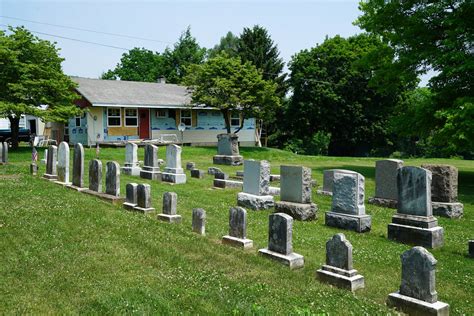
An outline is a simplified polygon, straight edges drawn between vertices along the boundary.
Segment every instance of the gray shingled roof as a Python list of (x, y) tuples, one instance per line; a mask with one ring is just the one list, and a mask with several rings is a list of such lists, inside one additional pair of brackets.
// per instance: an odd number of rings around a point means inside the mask
[(191, 99), (186, 87), (173, 84), (155, 83), (109, 80), (94, 79), (78, 77), (71, 77), (72, 80), (78, 84), (77, 91), (87, 99), (94, 106), (114, 105), (140, 107), (183, 107), (190, 104)]

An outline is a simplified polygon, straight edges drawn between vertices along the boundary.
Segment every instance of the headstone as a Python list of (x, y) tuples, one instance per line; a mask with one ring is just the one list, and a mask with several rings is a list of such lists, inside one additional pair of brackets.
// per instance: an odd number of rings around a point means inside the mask
[(342, 169), (330, 169), (328, 170), (324, 170), (323, 173), (323, 186), (322, 190), (317, 190), (318, 195), (319, 194), (332, 196), (333, 192), (334, 174), (337, 173), (353, 173), (353, 171)]
[(162, 214), (158, 214), (158, 219), (164, 221), (171, 223), (177, 223), (181, 222), (181, 216), (177, 214), (177, 194), (174, 192), (165, 192), (163, 195), (163, 207)]
[(404, 243), (418, 245), (430, 248), (442, 247), (444, 236), (444, 232), (443, 228), (438, 226), (438, 222), (433, 216), (431, 202), (431, 172), (425, 169), (411, 166), (409, 167), (403, 167), (399, 169), (397, 177), (398, 195), (397, 212), (392, 218), (392, 223), (388, 225), (388, 238), (394, 240)]
[(353, 230), (359, 232), (366, 232), (371, 230), (371, 217), (365, 214), (364, 195), (365, 197), (365, 179), (360, 173), (335, 173), (332, 200), (332, 206), (331, 211), (325, 214), (325, 221), (327, 226), (335, 227), (344, 229)]
[(399, 292), (389, 294), (387, 301), (388, 306), (397, 308), (405, 313), (412, 315), (449, 315), (449, 305), (445, 303), (438, 301), (437, 297), (437, 293), (435, 289), (435, 269), (437, 261), (424, 247), (415, 247), (404, 252), (401, 256), (402, 270), (401, 283)]
[[(242, 178), (244, 177), (244, 171), (242, 170), (238, 170), (240, 171), (236, 171), (236, 176)], [(245, 161), (244, 162), (245, 164)]]
[(241, 165), (243, 162), (243, 157), (239, 153), (238, 142), (238, 138), (237, 134), (217, 134), (218, 142), (218, 154), (213, 157), (213, 164), (232, 165)]
[(197, 233), (201, 235), (205, 235), (205, 231), (206, 213), (204, 209), (200, 208), (194, 208), (192, 211), (192, 226), (193, 232)]
[(69, 146), (66, 142), (61, 142), (58, 148), (58, 161), (57, 168), (58, 182), (62, 183), (67, 185), (70, 184), (69, 177), (70, 151)]
[(2, 142), (0, 142), (0, 164), (3, 164), (3, 149), (4, 143)]
[(304, 258), (303, 256), (293, 252), (292, 241), (293, 219), (291, 216), (283, 213), (274, 213), (269, 216), (269, 227), (268, 248), (260, 249), (259, 253), (278, 261), (290, 267), (290, 269), (302, 268), (304, 265)]
[(227, 174), (223, 172), (216, 172), (214, 175), (215, 179), (226, 180), (230, 179), (229, 178), (228, 174)]
[(141, 169), (139, 165), (138, 158), (138, 153), (137, 155), (138, 148), (137, 144), (128, 142), (125, 147), (125, 160), (124, 167), (122, 167), (122, 170), (123, 174), (135, 176), (139, 176), (140, 174)]
[(311, 183), (311, 169), (306, 167), (296, 166), (282, 166), (280, 168), (281, 181), (280, 186), (280, 195), (281, 201), (275, 203), (275, 212), (285, 213), (288, 214), (297, 220), (312, 220), (316, 218), (317, 209), (317, 205), (311, 202), (311, 192), (312, 188)]
[(112, 195), (117, 197), (120, 196), (120, 166), (117, 162), (111, 161), (110, 161), (106, 163), (106, 194)]
[(102, 163), (100, 160), (94, 159), (89, 162), (89, 190), (100, 193), (102, 192)]
[(268, 209), (274, 207), (274, 200), (273, 196), (269, 194), (269, 189), (270, 165), (268, 161), (244, 160), (244, 168), (243, 191), (238, 194), (237, 203), (240, 206), (246, 207), (255, 210), (259, 210)]
[(458, 170), (455, 166), (447, 165), (423, 164), (422, 167), (432, 172), (432, 182), (431, 186), (432, 196), (432, 202), (433, 214), (439, 216), (451, 218), (459, 218), (463, 216), (463, 204), (458, 202)]
[(34, 162), (33, 161), (30, 165), (30, 174), (36, 176), (38, 172), (38, 165)]
[(46, 173), (44, 174), (44, 178), (51, 180), (57, 180), (57, 146), (53, 145), (50, 145), (48, 149), (47, 163), (46, 168)]
[(47, 164), (48, 150), (49, 149), (45, 149), (44, 152), (44, 158), (40, 161), (44, 164)]
[(191, 170), (195, 169), (196, 165), (194, 162), (187, 162), (186, 165), (186, 170)]
[(191, 176), (192, 178), (196, 178), (200, 179), (204, 178), (204, 171), (197, 169), (192, 169), (191, 172)]
[(369, 203), (385, 207), (396, 208), (397, 206), (398, 193), (397, 186), (397, 178), (398, 170), (403, 167), (403, 161), (395, 159), (387, 159), (385, 160), (380, 160), (376, 162), (375, 177), (375, 196), (369, 199)]
[(186, 175), (183, 170), (181, 164), (181, 157), (182, 147), (172, 144), (167, 146), (166, 151), (166, 167), (162, 174), (162, 181), (169, 182), (177, 184), (181, 184), (186, 183)]
[(133, 210), (137, 205), (137, 190), (138, 184), (136, 183), (128, 183), (126, 186), (126, 196), (124, 204), (123, 202), (123, 207), (128, 210)]
[(73, 176), (72, 185), (78, 188), (80, 188), (84, 187), (84, 183), (83, 179), (84, 173), (84, 149), (82, 144), (80, 143), (76, 143), (74, 147), (73, 168)]
[(223, 173), (221, 169), (216, 167), (209, 167), (208, 170), (208, 174), (211, 175), (215, 175), (217, 173)]
[(469, 240), (468, 243), (468, 253), (471, 258), (474, 258), (474, 240)]
[(2, 153), (3, 158), (3, 163), (6, 164), (8, 163), (9, 146), (8, 142), (4, 142), (3, 145), (3, 150), (2, 148), (3, 154)]
[(156, 209), (151, 206), (151, 186), (148, 184), (139, 184), (137, 187), (137, 206), (133, 208), (135, 209), (133, 210), (143, 213), (147, 213), (155, 210)]
[(229, 211), (229, 235), (223, 236), (222, 242), (229, 245), (245, 249), (249, 249), (253, 247), (253, 241), (246, 238), (247, 222), (247, 212), (244, 208), (240, 207), (231, 207)]
[(243, 187), (243, 183), (242, 181), (228, 180), (215, 178), (213, 182), (213, 186), (216, 188), (220, 188), (224, 189), (229, 188), (233, 188), (242, 189)]
[(154, 145), (148, 144), (145, 147), (145, 153), (144, 166), (140, 172), (140, 177), (143, 178), (153, 180), (161, 180), (161, 174), (159, 165), (158, 160), (158, 147)]
[(364, 277), (356, 272), (358, 271), (353, 269), (352, 250), (352, 246), (343, 233), (340, 233), (333, 236), (326, 244), (326, 264), (317, 270), (317, 275), (320, 280), (331, 284), (335, 286), (348, 289), (352, 291), (362, 288), (364, 288)]

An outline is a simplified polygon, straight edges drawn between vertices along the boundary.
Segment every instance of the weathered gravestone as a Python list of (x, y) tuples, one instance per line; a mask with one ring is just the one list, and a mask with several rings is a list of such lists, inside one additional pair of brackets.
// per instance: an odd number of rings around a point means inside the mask
[(124, 204), (123, 202), (123, 207), (128, 210), (133, 210), (137, 205), (137, 190), (138, 184), (136, 183), (128, 183), (126, 186), (126, 196)]
[(48, 149), (47, 163), (46, 168), (46, 172), (43, 177), (49, 180), (56, 181), (57, 179), (57, 146), (53, 145), (50, 145)]
[(106, 163), (106, 194), (118, 197), (120, 196), (120, 166), (117, 162), (113, 161), (110, 161)]
[(69, 177), (70, 151), (69, 146), (66, 142), (61, 142), (58, 148), (58, 154), (57, 175), (58, 177), (57, 182), (65, 185), (69, 185), (70, 184)]
[(326, 282), (338, 287), (348, 289), (352, 291), (362, 288), (364, 288), (364, 277), (356, 272), (358, 271), (353, 269), (352, 250), (352, 246), (343, 233), (340, 233), (333, 236), (326, 244), (326, 264), (316, 271), (317, 276), (321, 281)]
[(254, 210), (268, 209), (274, 206), (274, 199), (272, 195), (269, 195), (269, 189), (270, 165), (268, 161), (244, 160), (244, 167), (243, 192), (238, 193), (237, 200), (237, 204), (240, 206), (247, 207)]
[(204, 171), (197, 169), (193, 169), (190, 171), (191, 175), (192, 178), (196, 178), (200, 179), (204, 178)]
[(404, 252), (401, 256), (402, 272), (400, 290), (397, 292), (389, 294), (387, 301), (387, 305), (402, 311), (407, 314), (412, 315), (449, 315), (449, 305), (438, 300), (435, 285), (435, 269), (437, 261), (432, 254), (422, 247), (418, 246)]
[(7, 142), (0, 142), (0, 165), (9, 163), (8, 162), (8, 153), (9, 147)]
[(366, 232), (371, 230), (371, 217), (365, 213), (364, 197), (365, 185), (365, 179), (360, 173), (336, 173), (334, 176), (334, 182), (332, 200), (332, 206), (331, 211), (325, 214), (325, 222), (327, 226), (335, 227), (344, 229), (353, 230), (359, 232)]
[(102, 192), (102, 163), (99, 159), (94, 159), (89, 162), (89, 190), (92, 191), (100, 193)]
[(140, 172), (140, 177), (143, 178), (153, 180), (161, 180), (161, 174), (158, 159), (158, 147), (154, 145), (149, 144), (145, 146), (145, 153), (144, 166)]
[(418, 245), (430, 248), (435, 248), (443, 246), (444, 232), (443, 228), (438, 226), (437, 218), (433, 218), (431, 200), (431, 172), (425, 169), (416, 167), (401, 167), (398, 172), (397, 179), (398, 193), (397, 212), (392, 218), (392, 223), (388, 225), (388, 238), (394, 240), (404, 243)]
[(38, 164), (37, 166), (36, 162), (32, 162), (30, 165), (30, 174), (36, 176), (38, 172)]
[(151, 206), (151, 186), (148, 184), (139, 184), (137, 187), (137, 204), (133, 209), (136, 211), (143, 213), (147, 213), (155, 210), (156, 209)]
[(44, 152), (44, 156), (42, 160), (41, 161), (42, 163), (46, 165), (47, 163), (48, 149), (45, 149)]
[(186, 170), (191, 170), (195, 169), (196, 165), (194, 162), (187, 162), (186, 165)]
[(281, 181), (280, 186), (280, 195), (281, 201), (275, 203), (275, 212), (285, 213), (297, 220), (312, 220), (316, 218), (316, 214), (318, 209), (316, 204), (311, 202), (311, 192), (312, 188), (311, 183), (311, 169), (306, 167), (296, 166), (282, 166), (280, 168)]
[(471, 258), (474, 258), (474, 240), (469, 240), (468, 243), (468, 253)]
[(432, 202), (433, 214), (439, 216), (451, 218), (459, 218), (463, 216), (463, 204), (458, 202), (458, 170), (455, 166), (447, 165), (423, 164), (421, 167), (431, 171), (432, 173), (432, 186), (431, 184)]
[(124, 167), (122, 167), (122, 170), (123, 174), (135, 176), (139, 176), (140, 174), (141, 169), (139, 165), (138, 158), (138, 153), (137, 155), (138, 148), (137, 144), (128, 142), (125, 147), (125, 160)]
[(2, 165), (4, 163), (3, 158), (3, 151), (4, 143), (2, 142), (0, 142), (0, 165)]
[(72, 187), (78, 190), (81, 190), (84, 186), (83, 175), (84, 177), (84, 149), (82, 144), (80, 143), (76, 143), (74, 147), (73, 168), (73, 170)]
[(177, 184), (181, 184), (186, 183), (186, 174), (185, 174), (181, 164), (181, 157), (182, 147), (172, 144), (166, 147), (166, 167), (162, 173), (162, 181), (169, 182)]
[(249, 249), (253, 247), (253, 241), (246, 238), (247, 224), (247, 211), (241, 207), (231, 207), (229, 211), (229, 235), (223, 236), (222, 242), (229, 245), (245, 249)]
[(397, 178), (398, 170), (403, 167), (403, 161), (395, 159), (387, 159), (385, 160), (380, 160), (376, 162), (375, 177), (375, 196), (369, 199), (368, 203), (386, 207), (393, 208), (397, 207), (398, 192), (397, 185)]
[(192, 231), (201, 235), (205, 235), (205, 231), (206, 213), (204, 209), (200, 208), (194, 208), (192, 211)]
[(241, 165), (243, 162), (243, 157), (239, 153), (238, 142), (238, 138), (237, 134), (217, 134), (218, 142), (218, 154), (213, 157), (213, 164), (232, 165)]
[(163, 195), (163, 206), (162, 213), (157, 215), (159, 220), (171, 223), (177, 223), (181, 222), (181, 215), (177, 215), (177, 194), (174, 192), (165, 192)]
[(223, 173), (223, 172), (220, 168), (214, 167), (209, 167), (208, 170), (208, 174), (211, 175), (215, 175), (217, 173)]
[(269, 227), (268, 248), (260, 249), (259, 254), (269, 257), (288, 266), (291, 269), (303, 268), (304, 264), (304, 257), (301, 255), (293, 252), (292, 242), (293, 224), (293, 218), (287, 214), (281, 213), (274, 213), (269, 216)]
[(324, 170), (323, 173), (323, 186), (322, 190), (317, 190), (318, 195), (319, 194), (332, 196), (333, 192), (334, 174), (337, 173), (354, 173), (353, 171), (342, 169), (330, 169), (328, 170)]

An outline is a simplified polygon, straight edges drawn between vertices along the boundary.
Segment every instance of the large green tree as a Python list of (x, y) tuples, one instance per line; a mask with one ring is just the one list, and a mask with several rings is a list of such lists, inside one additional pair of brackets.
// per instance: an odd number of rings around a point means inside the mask
[(229, 31), (225, 36), (220, 39), (219, 43), (214, 46), (213, 48), (208, 50), (208, 57), (211, 58), (215, 57), (219, 54), (225, 52), (228, 56), (232, 57), (236, 57), (238, 53), (237, 53), (239, 42), (239, 37), (235, 35), (231, 32)]
[(406, 1), (391, 1), (369, 0), (360, 2), (360, 8), (363, 13), (355, 23), (369, 32), (380, 36), (396, 53), (397, 58), (392, 64), (388, 64), (387, 71), (392, 77), (399, 76), (406, 76), (410, 73), (422, 74), (432, 70), (434, 75), (429, 82), (433, 96), (432, 100), (434, 105), (430, 111), (424, 114), (430, 118), (430, 124), (423, 126), (427, 133), (432, 134), (433, 141), (439, 145), (449, 147), (454, 151), (474, 150), (474, 128), (473, 111), (474, 95), (473, 91), (474, 61), (474, 2), (464, 0), (449, 0), (427, 1), (420, 0)]
[[(0, 117), (7, 117), (10, 122), (12, 134), (12, 148), (18, 147), (19, 120), (22, 114), (29, 114), (55, 121), (64, 122), (81, 111), (72, 103), (78, 97), (74, 90), (75, 84), (62, 71), (61, 64), (64, 59), (58, 56), (59, 50), (55, 44), (32, 35), (28, 30), (22, 27), (13, 28), (9, 26), (9, 32), (0, 31)], [(40, 110), (40, 105), (47, 105), (48, 109), (44, 111)]]
[(261, 74), (254, 65), (249, 62), (242, 63), (240, 59), (236, 57), (229, 57), (225, 53), (214, 58), (212, 58), (200, 65), (194, 64), (189, 67), (184, 82), (192, 90), (192, 100), (194, 104), (202, 104), (220, 110), (225, 121), (227, 132), (231, 134), (230, 114), (234, 112), (240, 112), (244, 118), (241, 121), (241, 125), (236, 132), (242, 128), (245, 119), (253, 117), (256, 118), (262, 118), (280, 105), (280, 99), (275, 95), (276, 88), (276, 84), (271, 81), (263, 79)]

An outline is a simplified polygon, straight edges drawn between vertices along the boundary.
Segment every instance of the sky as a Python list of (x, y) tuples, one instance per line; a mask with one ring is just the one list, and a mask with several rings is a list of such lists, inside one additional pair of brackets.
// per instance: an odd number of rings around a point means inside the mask
[[(0, 0), (0, 29), (6, 29), (5, 25), (23, 25), (32, 31), (42, 32), (34, 34), (41, 38), (57, 42), (57, 46), (61, 48), (60, 54), (64, 59), (63, 67), (65, 74), (92, 78), (96, 78), (109, 69), (114, 68), (123, 53), (134, 47), (144, 47), (151, 50), (161, 52), (168, 46), (172, 47), (182, 32), (190, 25), (192, 34), (202, 47), (211, 48), (229, 31), (239, 35), (245, 27), (251, 27), (257, 24), (266, 28), (277, 45), (285, 62), (290, 61), (293, 54), (323, 42), (326, 36), (332, 37), (338, 34), (345, 37), (363, 32), (351, 23), (360, 15), (357, 0), (325, 1), (271, 1), (267, 0), (221, 1), (190, 0), (166, 1), (124, 1), (98, 0), (92, 1)], [(70, 27), (150, 39), (154, 41), (120, 37), (73, 29), (18, 20), (12, 18), (27, 20)], [(104, 47), (51, 36), (45, 34), (60, 36), (118, 47), (119, 48)]]

